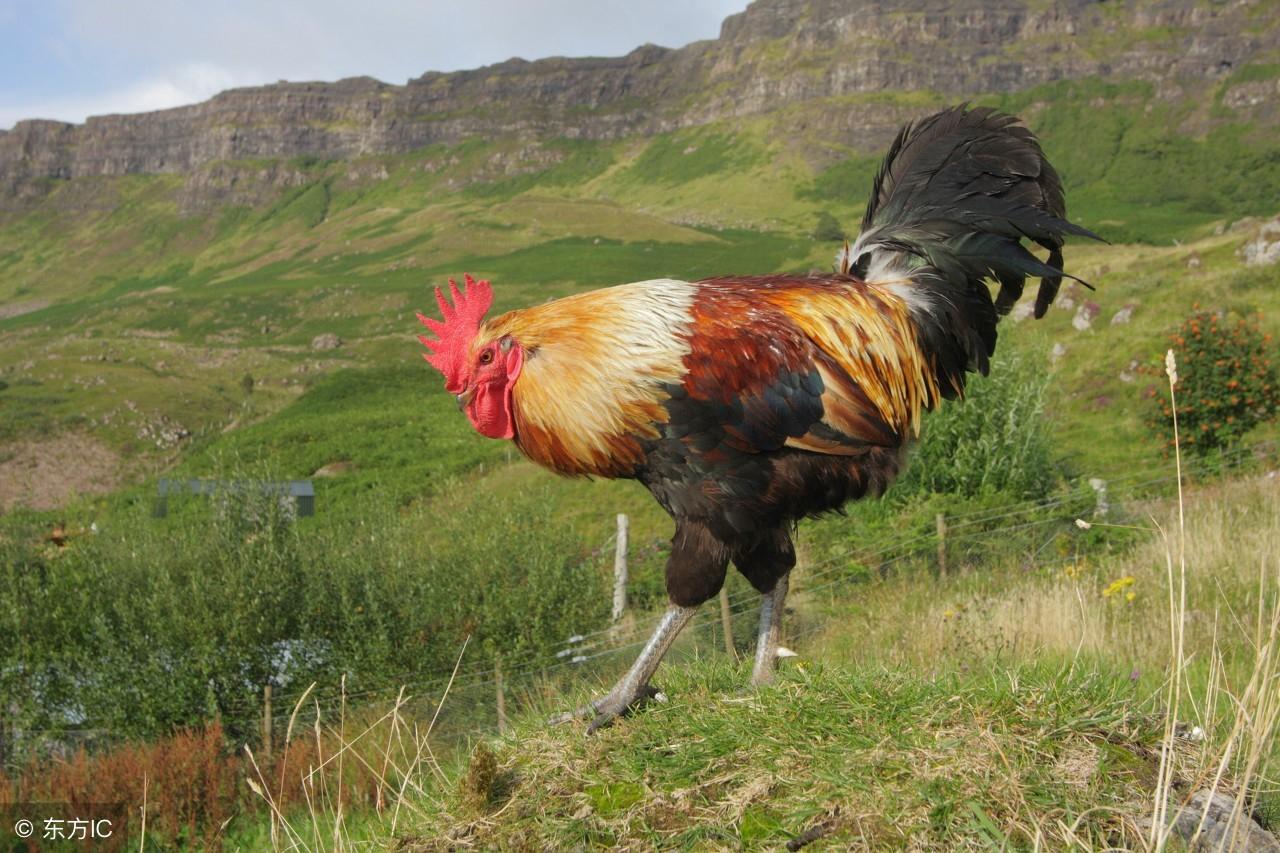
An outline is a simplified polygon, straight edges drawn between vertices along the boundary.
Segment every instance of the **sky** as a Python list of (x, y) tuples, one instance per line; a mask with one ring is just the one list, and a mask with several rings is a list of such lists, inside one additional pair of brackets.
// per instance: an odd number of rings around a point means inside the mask
[(320, 0), (0, 0), (0, 130), (26, 117), (81, 122), (89, 115), (139, 112), (201, 101), (227, 88), (276, 82), (337, 79), (365, 74), (396, 85), (425, 72), (475, 68), (518, 56), (529, 60), (549, 56), (617, 56), (647, 42), (672, 47), (717, 36), (723, 18), (746, 7), (745, 0)]

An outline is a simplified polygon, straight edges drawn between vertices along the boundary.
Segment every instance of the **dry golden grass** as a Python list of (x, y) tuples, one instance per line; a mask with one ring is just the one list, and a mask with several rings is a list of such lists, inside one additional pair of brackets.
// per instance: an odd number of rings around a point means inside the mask
[[(899, 576), (861, 588), (814, 642), (814, 656), (945, 669), (994, 653), (1025, 659), (1043, 655), (1092, 655), (1143, 671), (1164, 671), (1169, 665), (1169, 630), (1167, 546), (1158, 530), (1177, 529), (1176, 506), (1152, 506), (1137, 521), (1152, 533), (1131, 551), (1101, 563), (1085, 558), (1042, 572), (1013, 567), (962, 576), (940, 586), (913, 576)], [(1265, 566), (1274, 578), (1275, 557), (1280, 551), (1280, 478), (1269, 474), (1197, 489), (1186, 496), (1187, 615), (1186, 652), (1195, 661), (1208, 658), (1216, 633), (1224, 646), (1227, 631), (1242, 639), (1252, 637), (1254, 613), (1273, 582), (1260, 586), (1260, 572)]]
[[(674, 699), (588, 739), (579, 728), (546, 728), (544, 707), (517, 718), (511, 734), (478, 746), (468, 762), (436, 761), (429, 725), (416, 727), (396, 709), (370, 727), (328, 729), (343, 745), (324, 761), (354, 760), (386, 772), (379, 821), (351, 826), (340, 792), (317, 784), (307, 812), (275, 810), (269, 842), (279, 849), (353, 849), (370, 840), (413, 850), (571, 847), (741, 849), (807, 839), (819, 849), (976, 849), (1011, 845), (1036, 849), (1183, 849), (1168, 827), (1197, 791), (1212, 789), (1235, 796), (1235, 828), (1250, 807), (1274, 794), (1275, 737), (1280, 719), (1280, 589), (1274, 555), (1280, 552), (1280, 480), (1263, 476), (1194, 489), (1185, 496), (1182, 540), (1176, 504), (1153, 504), (1131, 513), (1145, 530), (1135, 547), (1104, 562), (1077, 561), (1037, 573), (1017, 566), (937, 582), (907, 577), (866, 585), (835, 614), (773, 689), (740, 694), (741, 666), (719, 659), (664, 670), (661, 682)], [(1213, 824), (1196, 809), (1183, 821), (1210, 831)], [(270, 801), (269, 779), (257, 786)]]

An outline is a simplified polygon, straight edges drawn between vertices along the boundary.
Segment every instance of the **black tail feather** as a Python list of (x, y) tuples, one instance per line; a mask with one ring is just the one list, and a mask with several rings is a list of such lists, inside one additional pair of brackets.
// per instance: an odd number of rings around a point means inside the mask
[[(1063, 245), (1065, 236), (1100, 237), (1066, 219), (1065, 199), (1060, 178), (1043, 153), (1034, 135), (1013, 117), (988, 109), (959, 105), (904, 127), (897, 135), (877, 175), (856, 244), (842, 256), (841, 270), (870, 280), (926, 289), (930, 296), (916, 302), (929, 317), (918, 317), (926, 342), (937, 359), (940, 384), (948, 397), (962, 390), (964, 371), (986, 372), (996, 339), (996, 323), (1022, 296), (1027, 276), (1040, 277), (1034, 316), (1043, 317), (1065, 277), (1081, 281), (1063, 270)], [(1043, 262), (1022, 244), (1026, 238), (1049, 252)], [(993, 301), (985, 281), (997, 281), (1000, 289)]]

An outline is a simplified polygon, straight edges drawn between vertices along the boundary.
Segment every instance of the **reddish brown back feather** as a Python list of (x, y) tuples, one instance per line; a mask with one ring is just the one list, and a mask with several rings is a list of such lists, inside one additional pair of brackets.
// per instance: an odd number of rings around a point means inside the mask
[(771, 276), (718, 278), (702, 281), (694, 304), (685, 387), (692, 398), (725, 401), (762, 394), (786, 372), (805, 373), (816, 370), (824, 380), (822, 424), (852, 441), (834, 440), (829, 432), (790, 437), (785, 444), (812, 452), (842, 455), (860, 452), (867, 445), (895, 447), (916, 429), (921, 409), (931, 407), (938, 398), (905, 305), (897, 298), (844, 275), (823, 277), (777, 275)]

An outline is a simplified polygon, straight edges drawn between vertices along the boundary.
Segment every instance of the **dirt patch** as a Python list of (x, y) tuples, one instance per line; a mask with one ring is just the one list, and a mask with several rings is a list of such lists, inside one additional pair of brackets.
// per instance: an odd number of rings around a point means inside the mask
[(0, 447), (0, 512), (6, 512), (18, 505), (44, 510), (56, 508), (76, 494), (107, 492), (117, 487), (120, 481), (120, 459), (116, 453), (92, 437), (81, 434), (65, 434), (42, 441), (21, 441)]
[(0, 319), (6, 319), (19, 316), (39, 310), (47, 307), (50, 303), (48, 299), (38, 299), (24, 302), (14, 303), (7, 305), (0, 305)]

